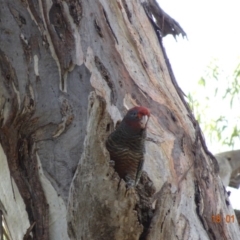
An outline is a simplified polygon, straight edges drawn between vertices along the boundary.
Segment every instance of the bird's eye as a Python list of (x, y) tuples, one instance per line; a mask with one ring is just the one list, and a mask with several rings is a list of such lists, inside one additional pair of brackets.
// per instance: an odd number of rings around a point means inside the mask
[(134, 116), (137, 116), (137, 114), (138, 113), (134, 112), (133, 111), (132, 116), (136, 117)]

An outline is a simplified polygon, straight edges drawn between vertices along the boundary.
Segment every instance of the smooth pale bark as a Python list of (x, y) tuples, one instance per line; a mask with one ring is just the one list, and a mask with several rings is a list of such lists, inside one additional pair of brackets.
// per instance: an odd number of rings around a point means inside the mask
[[(82, 1), (78, 0), (54, 1), (44, 0), (34, 1), (0, 0), (0, 140), (1, 144), (0, 153), (0, 205), (13, 239), (65, 239), (239, 239), (239, 229), (236, 221), (227, 222), (225, 217), (235, 215), (217, 172), (217, 166), (201, 139), (201, 134), (175, 82), (170, 66), (155, 30), (164, 26), (165, 17), (170, 19), (168, 26), (175, 36), (179, 31), (172, 31), (177, 24), (155, 6), (155, 1), (148, 2), (119, 0)], [(151, 110), (146, 147), (145, 171), (135, 192), (127, 196), (124, 181), (119, 182), (119, 178), (110, 163), (109, 154), (105, 147), (106, 138), (129, 108), (136, 105), (143, 105)], [(214, 222), (212, 217), (221, 216), (221, 222)], [(157, 26), (151, 19), (151, 13), (157, 20)]]
[(223, 180), (223, 182), (225, 185), (226, 186), (230, 186), (235, 188), (239, 188), (240, 182), (240, 150), (237, 150), (233, 151), (223, 152), (216, 155), (216, 157), (219, 163), (220, 169), (220, 175)]

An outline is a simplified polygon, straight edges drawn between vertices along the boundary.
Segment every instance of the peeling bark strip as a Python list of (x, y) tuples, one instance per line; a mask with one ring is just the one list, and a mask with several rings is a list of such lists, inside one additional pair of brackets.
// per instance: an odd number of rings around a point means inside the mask
[(122, 0), (123, 5), (127, 15), (129, 22), (132, 23), (132, 15), (128, 7), (127, 2), (126, 0)]
[(10, 11), (13, 16), (18, 24), (19, 27), (23, 27), (21, 26), (26, 24), (26, 19), (21, 14), (12, 4), (8, 4), (9, 8)]
[(199, 187), (197, 182), (195, 182), (195, 194), (194, 198), (196, 205), (196, 213), (197, 213), (200, 220), (203, 226), (205, 226), (202, 216), (203, 213), (202, 212), (203, 205), (202, 200), (202, 198)]
[(77, 24), (79, 27), (82, 17), (82, 5), (80, 0), (68, 0), (66, 1), (69, 7), (69, 10), (70, 14), (72, 17), (76, 25)]
[(148, 0), (143, 4), (147, 13), (150, 18), (152, 18), (152, 14), (156, 20), (156, 24), (159, 28), (161, 31), (162, 37), (167, 36), (165, 35), (170, 34), (174, 36), (175, 39), (176, 37), (176, 36), (180, 34), (184, 37), (186, 36), (186, 34), (177, 21), (176, 21), (172, 18), (165, 12), (160, 7), (156, 0)]
[(59, 124), (58, 124), (57, 128), (53, 134), (52, 135), (53, 138), (57, 138), (58, 137), (65, 131), (66, 131), (67, 127), (72, 123), (74, 117), (73, 112), (73, 111), (72, 107), (67, 99), (63, 99), (62, 101), (61, 108), (62, 122)]
[[(42, 5), (43, 16), (46, 30), (47, 28), (47, 34), (46, 34), (48, 42), (50, 45), (50, 50), (52, 51), (52, 55), (56, 61), (59, 69), (60, 75), (59, 77), (60, 81), (60, 90), (66, 93), (67, 89), (67, 85), (66, 81), (68, 72), (72, 69), (75, 58), (75, 41), (74, 34), (72, 31), (73, 26), (72, 26), (65, 8), (64, 7), (65, 2), (53, 3), (49, 10), (47, 3), (43, 0)], [(80, 4), (76, 11), (81, 11)], [(81, 21), (75, 17), (75, 21)]]
[(198, 140), (200, 140), (202, 146), (205, 152), (210, 158), (212, 161), (212, 162), (214, 169), (215, 173), (218, 174), (219, 172), (219, 166), (217, 161), (215, 157), (208, 149), (206, 145), (206, 143), (202, 133), (198, 122), (193, 115), (189, 116), (192, 122), (195, 129), (195, 142), (193, 146), (193, 152), (195, 152), (197, 150)]
[(102, 8), (103, 14), (104, 14), (105, 20), (113, 36), (116, 41), (117, 45), (118, 43), (119, 45), (118, 40), (112, 28), (108, 19), (108, 17), (106, 11), (105, 12), (104, 8)]
[(111, 90), (111, 102), (112, 104), (116, 104), (116, 92), (115, 87), (113, 83), (113, 79), (112, 81), (109, 71), (106, 68), (101, 61), (98, 56), (95, 56), (94, 61), (95, 59), (95, 64), (100, 73), (102, 77), (106, 82), (108, 86)]
[(9, 98), (10, 106), (9, 116), (1, 116), (2, 120), (2, 125), (0, 129), (0, 141), (8, 160), (8, 165), (12, 176), (26, 205), (26, 208), (31, 225), (36, 221), (36, 225), (32, 230), (34, 239), (45, 240), (49, 239), (49, 235), (48, 231), (49, 227), (48, 216), (49, 215), (47, 202), (39, 179), (38, 170), (38, 166), (35, 152), (36, 150), (31, 135), (32, 127), (29, 123), (35, 109), (34, 103), (31, 95), (25, 97), (25, 101), (20, 106), (20, 100), (18, 94), (18, 80), (14, 70), (4, 53), (0, 49), (0, 66), (1, 76), (3, 80), (4, 87), (6, 91), (4, 95)]
[(31, 237), (29, 236), (32, 230), (36, 223), (35, 221), (27, 230), (27, 231), (24, 236), (23, 240), (28, 240), (30, 238), (31, 240)]
[(101, 38), (103, 38), (103, 34), (96, 18), (94, 21), (94, 26), (98, 34)]
[(143, 171), (140, 180), (136, 189), (139, 197), (139, 200), (137, 201), (135, 209), (137, 210), (138, 214), (138, 218), (139, 222), (143, 225), (144, 229), (139, 238), (139, 240), (145, 240), (151, 223), (152, 218), (154, 214), (154, 209), (152, 205), (152, 198), (154, 194), (156, 191), (156, 189), (153, 183), (149, 177), (147, 173), (148, 172)]
[(204, 204), (203, 197), (200, 191), (199, 184), (200, 183), (195, 182), (195, 197), (196, 207), (196, 211), (201, 222), (203, 226), (208, 233), (211, 240), (225, 239), (227, 240), (226, 235), (225, 238), (222, 234), (218, 234), (218, 236), (216, 236), (212, 229), (209, 226), (207, 222), (204, 218), (206, 218), (205, 214), (204, 213)]

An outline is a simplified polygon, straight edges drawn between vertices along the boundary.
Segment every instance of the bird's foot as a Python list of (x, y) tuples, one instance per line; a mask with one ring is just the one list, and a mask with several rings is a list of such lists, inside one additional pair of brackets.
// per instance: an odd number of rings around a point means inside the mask
[(109, 163), (109, 164), (111, 167), (115, 167), (115, 161), (114, 160), (110, 160)]
[(125, 197), (128, 196), (135, 194), (136, 194), (135, 187), (135, 181), (131, 180), (129, 180), (126, 185)]
[(130, 195), (135, 195), (136, 194), (135, 189), (134, 187), (130, 187), (126, 189), (125, 193), (125, 197), (132, 196)]

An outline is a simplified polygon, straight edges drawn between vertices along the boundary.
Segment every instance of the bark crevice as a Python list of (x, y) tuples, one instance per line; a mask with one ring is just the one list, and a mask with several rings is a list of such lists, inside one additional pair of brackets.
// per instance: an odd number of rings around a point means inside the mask
[(36, 221), (36, 225), (32, 230), (34, 239), (45, 240), (49, 239), (48, 206), (42, 186), (40, 182), (38, 171), (38, 164), (37, 162), (35, 145), (31, 135), (34, 129), (34, 124), (33, 127), (30, 120), (34, 113), (35, 109), (34, 102), (27, 86), (26, 95), (20, 108), (20, 100), (18, 94), (18, 80), (13, 67), (3, 52), (0, 50), (0, 68), (4, 81), (4, 87), (6, 88), (7, 92), (11, 98), (10, 114), (6, 120), (5, 118), (0, 130), (0, 141), (8, 160), (8, 165), (12, 176), (26, 205), (26, 209), (31, 225)]
[(143, 171), (139, 182), (136, 188), (136, 192), (137, 192), (139, 198), (136, 204), (135, 208), (138, 213), (138, 218), (139, 222), (143, 225), (143, 231), (140, 236), (138, 240), (145, 240), (149, 229), (154, 212), (154, 209), (152, 203), (153, 196), (156, 191), (156, 189), (153, 183), (149, 177), (147, 173), (148, 172)]

